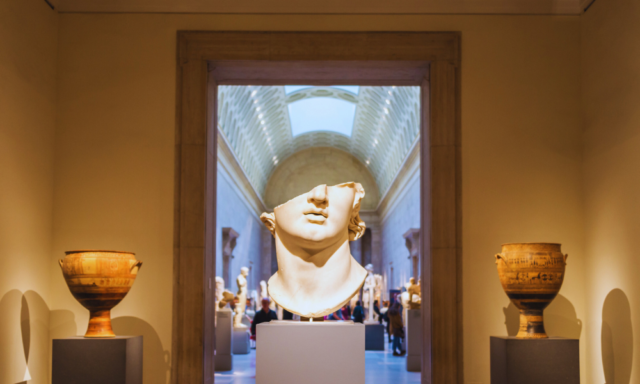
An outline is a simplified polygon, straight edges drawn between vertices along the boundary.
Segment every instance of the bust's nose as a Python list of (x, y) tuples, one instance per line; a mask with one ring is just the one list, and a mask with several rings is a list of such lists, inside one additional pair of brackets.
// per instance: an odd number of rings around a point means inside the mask
[(308, 194), (307, 201), (316, 205), (321, 205), (327, 202), (327, 187), (325, 183), (316, 187), (311, 190)]

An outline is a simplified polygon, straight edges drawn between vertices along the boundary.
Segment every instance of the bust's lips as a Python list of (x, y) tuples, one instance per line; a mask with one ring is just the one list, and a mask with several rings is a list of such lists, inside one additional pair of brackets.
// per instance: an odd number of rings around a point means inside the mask
[(312, 209), (304, 212), (305, 217), (310, 221), (312, 222), (321, 223), (325, 222), (328, 217), (328, 213), (324, 210), (320, 209)]

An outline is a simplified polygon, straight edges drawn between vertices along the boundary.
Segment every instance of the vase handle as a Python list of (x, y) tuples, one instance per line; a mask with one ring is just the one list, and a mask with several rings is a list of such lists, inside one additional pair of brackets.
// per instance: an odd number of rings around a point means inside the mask
[(495, 260), (496, 258), (495, 264), (496, 262), (496, 265), (501, 258), (504, 262), (504, 260), (501, 255), (500, 253), (496, 254), (495, 255)]
[(63, 259), (59, 259), (58, 261), (61, 268), (62, 270), (63, 266)]
[(137, 267), (138, 269), (139, 270), (142, 264), (142, 261), (137, 261), (136, 263), (131, 266), (130, 271), (130, 272), (134, 271), (132, 270)]
[(566, 265), (566, 261), (568, 257), (568, 254), (565, 254), (564, 257), (564, 261)]

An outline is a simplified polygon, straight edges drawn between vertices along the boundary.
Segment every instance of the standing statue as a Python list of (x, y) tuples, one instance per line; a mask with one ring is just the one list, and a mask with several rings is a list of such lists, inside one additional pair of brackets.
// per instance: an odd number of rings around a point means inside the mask
[(368, 264), (365, 268), (368, 273), (364, 283), (363, 294), (366, 303), (367, 313), (367, 318), (365, 323), (375, 323), (376, 321), (374, 315), (374, 302), (375, 294), (376, 280), (375, 276), (373, 272), (373, 264)]
[(273, 213), (263, 213), (260, 218), (275, 238), (277, 260), (279, 269), (268, 281), (269, 294), (278, 305), (293, 313), (301, 316), (303, 320), (318, 319), (335, 311), (347, 303), (362, 286), (367, 274), (366, 270), (351, 256), (349, 244), (362, 236), (366, 227), (359, 215), (361, 201), (365, 194), (364, 190), (359, 183), (350, 182), (333, 186), (321, 185), (275, 208)]
[(277, 310), (276, 303), (270, 297), (268, 293), (267, 281), (262, 280), (261, 282), (260, 280), (260, 288), (261, 286), (260, 294), (261, 300), (266, 298), (270, 300), (269, 304), (269, 308), (272, 310), (276, 311)]
[(409, 309), (420, 309), (421, 305), (421, 292), (420, 281), (417, 285), (415, 282), (415, 278), (411, 276), (409, 286), (407, 290), (409, 297), (409, 301), (408, 303)]
[(383, 276), (379, 274), (375, 274), (374, 276), (375, 280), (374, 299), (378, 301), (379, 307), (381, 307), (382, 300), (383, 282)]
[(247, 267), (242, 267), (240, 275), (238, 275), (237, 280), (238, 291), (236, 296), (238, 300), (238, 302), (235, 307), (234, 326), (236, 328), (246, 328), (247, 326), (242, 323), (242, 319), (244, 315), (246, 307), (247, 297), (247, 282), (246, 277), (248, 276), (249, 270)]
[(262, 280), (261, 282), (260, 280), (260, 298), (262, 299), (269, 298), (266, 281)]

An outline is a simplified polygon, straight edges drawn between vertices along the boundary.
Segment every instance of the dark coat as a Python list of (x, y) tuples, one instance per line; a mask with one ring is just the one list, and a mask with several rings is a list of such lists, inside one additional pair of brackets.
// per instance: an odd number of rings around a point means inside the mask
[(352, 315), (353, 317), (353, 321), (356, 322), (363, 323), (364, 319), (364, 311), (362, 306), (356, 306), (353, 311)]
[(270, 309), (268, 313), (261, 309), (260, 311), (256, 312), (256, 313), (252, 322), (251, 327), (251, 334), (254, 335), (256, 334), (256, 326), (261, 323), (265, 322), (269, 322), (272, 320), (277, 320), (277, 315), (275, 311), (271, 310)]

